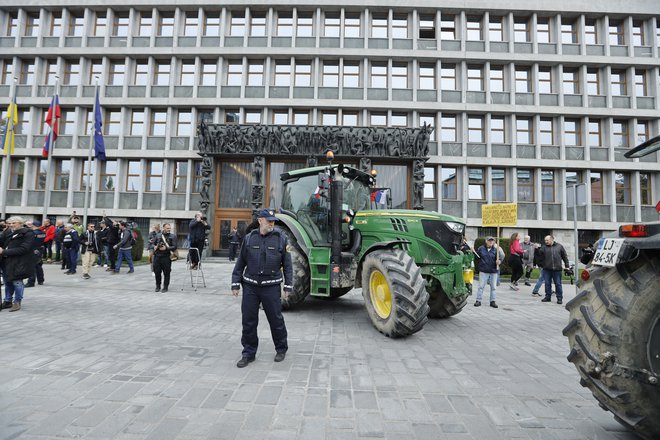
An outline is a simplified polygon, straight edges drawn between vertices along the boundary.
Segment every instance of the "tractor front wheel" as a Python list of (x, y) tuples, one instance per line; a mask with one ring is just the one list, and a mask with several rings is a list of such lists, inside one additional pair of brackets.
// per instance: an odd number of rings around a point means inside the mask
[(288, 251), (291, 257), (293, 269), (293, 291), (287, 294), (282, 291), (281, 302), (283, 310), (287, 310), (303, 301), (310, 294), (310, 275), (309, 264), (306, 256), (300, 248), (293, 234), (287, 230), (283, 230), (288, 240)]
[(454, 301), (443, 290), (439, 282), (436, 282), (427, 280), (427, 290), (429, 293), (429, 303), (430, 309), (429, 314), (429, 318), (447, 318), (457, 314), (464, 308), (467, 302), (468, 296), (466, 295)]
[(429, 309), (428, 302), (429, 297), (421, 271), (410, 255), (400, 249), (386, 249), (373, 252), (364, 259), (362, 270), (362, 287), (366, 308), (369, 316), (377, 330), (389, 337), (395, 338), (408, 336), (422, 329), (426, 322)]

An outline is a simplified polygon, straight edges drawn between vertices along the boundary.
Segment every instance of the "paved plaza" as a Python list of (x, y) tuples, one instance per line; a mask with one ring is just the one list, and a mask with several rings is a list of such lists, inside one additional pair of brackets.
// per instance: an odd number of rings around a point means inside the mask
[[(64, 275), (55, 264), (46, 266), (46, 285), (27, 289), (21, 312), (0, 311), (0, 371), (0, 439), (43, 439), (60, 438), (149, 440), (186, 439), (359, 439), (364, 438), (482, 440), (535, 439), (559, 440), (580, 439), (636, 439), (603, 410), (581, 385), (575, 367), (567, 362), (568, 342), (561, 334), (569, 315), (562, 305), (541, 303), (528, 286), (515, 293), (502, 284), (498, 297), (499, 309), (469, 306), (452, 319), (430, 321), (420, 333), (406, 339), (391, 340), (376, 332), (367, 317), (359, 289), (336, 301), (309, 299), (298, 309), (285, 313), (290, 348), (284, 363), (275, 363), (270, 333), (263, 313), (259, 329), (261, 345), (256, 361), (243, 370), (234, 367), (240, 356), (240, 299), (229, 295), (231, 264), (216, 262), (205, 264), (207, 288), (192, 289), (182, 261), (175, 263), (169, 293), (154, 293), (154, 282), (147, 266), (138, 266), (134, 274), (113, 275), (95, 267), (90, 280)], [(574, 296), (574, 287), (566, 284), (566, 301)]]

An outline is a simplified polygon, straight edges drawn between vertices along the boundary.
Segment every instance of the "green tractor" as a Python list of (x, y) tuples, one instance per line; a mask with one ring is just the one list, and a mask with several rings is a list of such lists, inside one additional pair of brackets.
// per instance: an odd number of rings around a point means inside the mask
[[(288, 309), (302, 302), (308, 295), (332, 299), (340, 297), (355, 287), (361, 287), (369, 316), (376, 328), (388, 337), (405, 337), (422, 329), (429, 318), (447, 318), (460, 312), (471, 293), (473, 278), (473, 253), (462, 251), (465, 222), (454, 217), (427, 211), (388, 209), (391, 205), (383, 202), (388, 190), (375, 188), (375, 176), (349, 166), (325, 165), (282, 173), (283, 195), (277, 224), (287, 236), (294, 269), (293, 292), (282, 297), (283, 308)], [(375, 202), (375, 193), (382, 199)]]

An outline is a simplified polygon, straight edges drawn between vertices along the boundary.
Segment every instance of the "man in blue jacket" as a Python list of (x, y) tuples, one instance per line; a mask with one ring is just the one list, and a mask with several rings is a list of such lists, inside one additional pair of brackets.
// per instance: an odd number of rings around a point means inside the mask
[(477, 249), (476, 253), (479, 258), (478, 264), (479, 278), (479, 285), (474, 306), (477, 307), (481, 306), (482, 302), (484, 288), (488, 283), (490, 286), (490, 306), (494, 308), (498, 308), (496, 301), (496, 290), (498, 274), (498, 268), (499, 264), (497, 246), (494, 237), (487, 237), (485, 244)]

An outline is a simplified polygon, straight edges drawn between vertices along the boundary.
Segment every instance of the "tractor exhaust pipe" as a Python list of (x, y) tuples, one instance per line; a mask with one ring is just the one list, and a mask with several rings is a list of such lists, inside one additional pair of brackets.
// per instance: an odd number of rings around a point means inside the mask
[(343, 196), (343, 184), (340, 171), (337, 168), (331, 183), (331, 189), (330, 194), (331, 198), (330, 215), (331, 241), (331, 264), (341, 264), (341, 258), (342, 224), (343, 218), (342, 214)]

